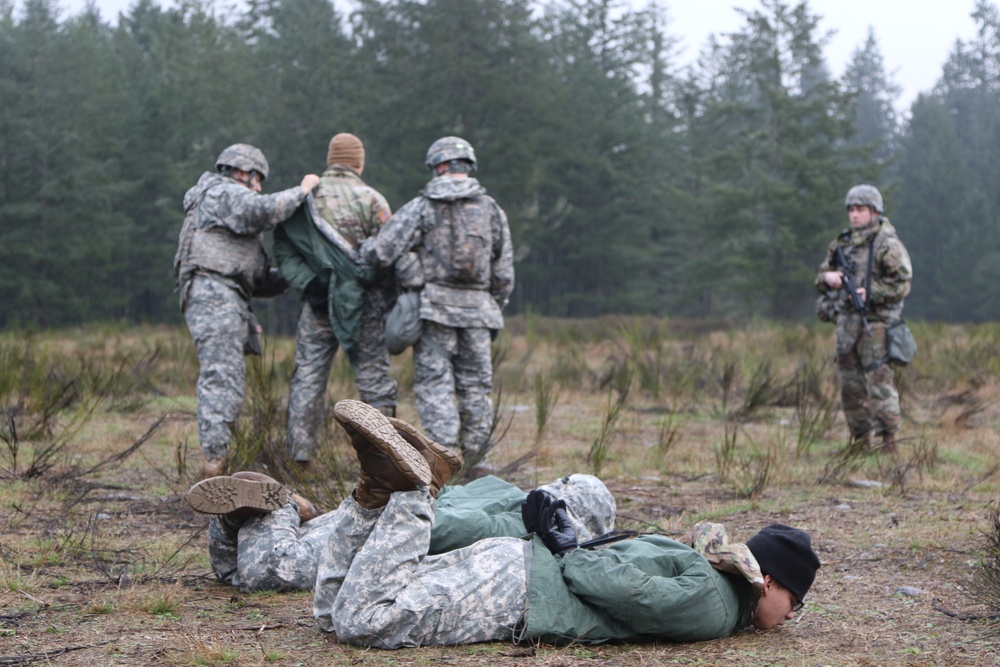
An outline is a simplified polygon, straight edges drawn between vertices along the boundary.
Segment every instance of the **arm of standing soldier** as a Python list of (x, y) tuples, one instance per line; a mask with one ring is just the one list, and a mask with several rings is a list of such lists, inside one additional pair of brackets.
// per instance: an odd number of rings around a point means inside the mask
[(873, 279), (871, 287), (871, 303), (876, 304), (896, 302), (901, 300), (909, 294), (912, 283), (912, 265), (910, 257), (905, 247), (898, 238), (892, 237), (877, 250), (875, 261), (879, 269), (875, 274), (878, 279)]
[(217, 209), (228, 213), (218, 217), (219, 221), (234, 233), (248, 236), (258, 234), (272, 229), (292, 215), (308, 194), (300, 185), (273, 194), (261, 195), (243, 186), (235, 183), (225, 189), (224, 198)]
[(297, 250), (283, 225), (277, 227), (274, 232), (274, 243), (273, 252), (277, 266), (291, 287), (301, 295), (307, 285), (316, 275), (310, 267), (301, 253)]
[[(842, 272), (836, 261), (836, 246), (837, 242), (835, 239), (828, 247), (824, 261), (820, 264), (817, 275), (814, 281), (814, 285), (819, 292), (824, 294), (832, 289), (839, 289), (843, 286), (842, 281)], [(836, 276), (829, 274), (837, 274), (837, 278)]]
[(514, 287), (514, 273), (512, 244), (508, 221), (505, 212), (494, 202), (495, 209), (493, 219), (493, 245), (491, 257), (491, 276), (490, 293), (501, 309), (506, 306)]
[(422, 239), (420, 224), (423, 208), (423, 199), (418, 197), (405, 205), (389, 218), (376, 235), (364, 240), (358, 247), (360, 257), (367, 263), (373, 266), (384, 267), (391, 265), (405, 252), (415, 246)]

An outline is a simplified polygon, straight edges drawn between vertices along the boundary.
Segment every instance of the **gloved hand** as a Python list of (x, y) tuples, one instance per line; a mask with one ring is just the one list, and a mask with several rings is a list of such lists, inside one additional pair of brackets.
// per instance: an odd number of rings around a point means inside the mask
[(328, 316), (328, 291), (329, 287), (328, 282), (322, 280), (318, 277), (314, 277), (306, 286), (302, 294), (303, 298), (310, 306), (318, 317), (326, 319)]
[(548, 493), (537, 489), (530, 491), (522, 507), (522, 518), (528, 531), (538, 534), (548, 549), (554, 554), (560, 554), (577, 546), (577, 536), (570, 520), (564, 499), (556, 499)]

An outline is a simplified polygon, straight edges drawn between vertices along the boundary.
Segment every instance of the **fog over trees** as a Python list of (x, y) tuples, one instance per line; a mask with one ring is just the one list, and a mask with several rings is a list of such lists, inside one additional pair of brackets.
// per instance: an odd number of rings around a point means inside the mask
[[(1000, 311), (1000, 236), (995, 233), (1000, 191), (1000, 11), (982, 0), (973, 14), (980, 30), (973, 41), (957, 42), (934, 89), (921, 95), (903, 118), (894, 111), (900, 90), (886, 71), (875, 32), (862, 33), (845, 75), (834, 79), (823, 56), (823, 33), (810, 4), (761, 0), (734, 34), (716, 37), (693, 68), (680, 67), (664, 1), (635, 11), (619, 0), (359, 0), (356, 12), (344, 16), (327, 0), (251, 0), (242, 13), (221, 13), (212, 1), (187, 0), (174, 9), (141, 0), (112, 24), (89, 11), (64, 17), (54, 0), (27, 0), (16, 12), (12, 0), (0, 2), (0, 325), (53, 327), (98, 320), (180, 322), (170, 267), (182, 219), (181, 197), (228, 143), (248, 142), (264, 150), (272, 166), (265, 192), (297, 185), (303, 173), (323, 171), (328, 140), (335, 132), (352, 131), (367, 144), (366, 179), (398, 209), (428, 181), (423, 152), (440, 135), (460, 134), (477, 148), (482, 182), (508, 212), (515, 246), (518, 283), (510, 311), (581, 317), (613, 313), (698, 317), (812, 318), (815, 295), (811, 282), (826, 245), (847, 222), (842, 200), (849, 186), (864, 181), (881, 187), (890, 217), (912, 254), (916, 277), (906, 316), (955, 322), (994, 319)], [(293, 326), (294, 294), (267, 307), (286, 327)]]

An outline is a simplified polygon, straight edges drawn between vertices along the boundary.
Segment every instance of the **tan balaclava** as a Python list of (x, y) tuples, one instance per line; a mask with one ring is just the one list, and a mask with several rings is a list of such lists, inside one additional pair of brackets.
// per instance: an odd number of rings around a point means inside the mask
[(339, 133), (332, 138), (329, 144), (327, 159), (327, 166), (337, 164), (349, 167), (361, 174), (364, 168), (365, 160), (365, 152), (363, 144), (359, 138), (349, 133)]

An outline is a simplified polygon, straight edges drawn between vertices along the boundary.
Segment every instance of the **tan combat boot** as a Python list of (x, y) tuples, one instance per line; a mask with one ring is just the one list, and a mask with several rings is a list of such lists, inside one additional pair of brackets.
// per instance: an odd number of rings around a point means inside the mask
[(187, 495), (188, 504), (197, 512), (216, 515), (234, 514), (241, 518), (257, 512), (271, 512), (283, 507), (288, 497), (288, 489), (271, 478), (255, 472), (250, 475), (259, 475), (259, 478), (250, 479), (233, 476), (218, 476), (203, 480), (192, 486)]
[(357, 400), (343, 400), (334, 405), (334, 418), (348, 434), (361, 466), (358, 484), (353, 494), (357, 503), (368, 510), (385, 506), (393, 492), (409, 490), (430, 484), (432, 479), (430, 469), (424, 457), (399, 435), (388, 419), (377, 409)]
[(394, 417), (389, 417), (389, 421), (399, 434), (425, 458), (431, 471), (432, 478), (430, 488), (432, 495), (436, 497), (441, 487), (445, 485), (453, 475), (461, 469), (463, 461), (460, 455), (446, 447), (433, 441), (410, 424)]
[[(311, 520), (320, 514), (314, 504), (303, 496), (295, 492), (289, 491), (288, 495), (296, 504), (298, 508), (298, 512), (301, 523)], [(253, 481), (278, 483), (276, 480), (262, 473), (250, 471), (242, 471), (233, 474), (231, 477), (239, 479), (245, 479)]]

